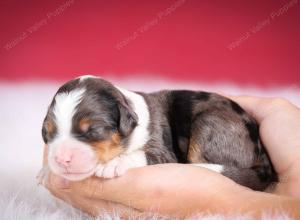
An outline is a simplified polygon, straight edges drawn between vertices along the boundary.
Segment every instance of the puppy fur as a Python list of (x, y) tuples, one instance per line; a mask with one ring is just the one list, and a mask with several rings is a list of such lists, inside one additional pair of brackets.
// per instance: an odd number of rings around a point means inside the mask
[(83, 76), (68, 82), (59, 88), (50, 105), (43, 124), (42, 133), (43, 138), (49, 149), (48, 158), (49, 167), (54, 172), (70, 180), (80, 180), (94, 175), (105, 178), (111, 178), (122, 175), (131, 168), (161, 163), (190, 163), (216, 171), (232, 179), (238, 183), (256, 190), (263, 190), (277, 178), (267, 153), (260, 140), (258, 126), (254, 119), (248, 114), (236, 103), (217, 94), (200, 91), (176, 90), (147, 93), (129, 91), (115, 86), (101, 78), (92, 76)]

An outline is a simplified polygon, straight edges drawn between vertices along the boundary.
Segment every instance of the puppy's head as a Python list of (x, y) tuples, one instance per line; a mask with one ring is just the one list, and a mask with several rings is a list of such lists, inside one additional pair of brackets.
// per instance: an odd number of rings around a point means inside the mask
[(102, 79), (94, 77), (85, 78), (81, 78), (72, 80), (61, 86), (55, 95), (48, 109), (48, 111), (43, 123), (42, 134), (44, 142), (48, 145), (48, 161), (50, 168), (53, 172), (70, 180), (80, 180), (90, 176), (93, 174), (98, 163), (105, 163), (125, 151), (124, 141), (136, 126), (138, 119), (129, 102), (120, 91), (110, 83)]

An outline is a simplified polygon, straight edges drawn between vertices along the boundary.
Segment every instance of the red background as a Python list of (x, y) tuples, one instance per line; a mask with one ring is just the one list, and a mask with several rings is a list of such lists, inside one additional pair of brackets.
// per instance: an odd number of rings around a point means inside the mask
[[(276, 12), (283, 6), (293, 1), (263, 1), (259, 0), (251, 1), (208, 1), (188, 0), (179, 2), (174, 0), (162, 1), (93, 1), (75, 0), (59, 14), (47, 20), (47, 14), (53, 12), (68, 1), (63, 0), (43, 1), (0, 1), (0, 80), (64, 80), (79, 74), (86, 74), (113, 75), (121, 78), (130, 76), (143, 75), (161, 76), (172, 79), (205, 82), (225, 81), (243, 84), (254, 84), (262, 86), (277, 85), (300, 85), (300, 3), (296, 1), (286, 12), (273, 19), (258, 32), (241, 41), (237, 47), (231, 50), (227, 46), (245, 36), (254, 27), (268, 18), (272, 12)], [(159, 14), (166, 12), (167, 8), (174, 6), (177, 2), (179, 6), (156, 22)], [(117, 44), (127, 39), (128, 44), (118, 50)], [(18, 40), (24, 31), (27, 35), (26, 39)], [(5, 48), (14, 41), (18, 43), (11, 48)], [(31, 33), (27, 30), (36, 26), (37, 30)], [(46, 24), (38, 26), (46, 18)], [(134, 37), (134, 32), (139, 33), (138, 37)], [(144, 28), (142, 33), (140, 27)]]

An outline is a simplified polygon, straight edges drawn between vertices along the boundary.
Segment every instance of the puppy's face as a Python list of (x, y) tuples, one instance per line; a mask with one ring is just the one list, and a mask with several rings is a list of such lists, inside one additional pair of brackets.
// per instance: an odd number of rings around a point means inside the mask
[(137, 117), (127, 100), (118, 89), (108, 82), (99, 78), (83, 78), (70, 81), (62, 86), (55, 95), (49, 108), (43, 124), (42, 133), (44, 141), (48, 146), (48, 161), (50, 168), (53, 172), (70, 180), (80, 180), (88, 177), (94, 174), (96, 166), (100, 163), (105, 163), (126, 150), (124, 143), (126, 139), (137, 124)]

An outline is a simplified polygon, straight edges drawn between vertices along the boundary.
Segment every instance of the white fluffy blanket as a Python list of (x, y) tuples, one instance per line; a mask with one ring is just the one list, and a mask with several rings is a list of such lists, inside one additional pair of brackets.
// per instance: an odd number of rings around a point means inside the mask
[[(48, 105), (59, 84), (54, 82), (50, 83), (40, 82), (14, 83), (8, 83), (0, 82), (0, 191), (0, 219), (4, 220), (9, 219), (19, 219), (30, 220), (43, 219), (47, 220), (68, 219), (92, 219), (92, 218), (55, 199), (45, 189), (37, 186), (35, 177), (41, 166), (43, 148), (43, 144), (41, 136), (41, 124)], [(213, 85), (208, 86), (204, 85), (187, 83), (183, 84), (179, 83), (169, 82), (162, 80), (153, 80), (130, 80), (118, 82), (117, 80), (112, 80), (115, 84), (128, 89), (146, 91), (150, 91), (162, 89), (191, 89), (215, 91), (223, 91), (233, 94), (245, 94), (269, 96), (277, 96), (286, 97), (300, 107), (300, 89), (296, 87), (270, 89), (264, 90), (251, 87), (241, 89), (237, 86), (225, 84)], [(225, 217), (220, 215), (203, 216), (199, 215), (190, 218), (195, 219), (250, 219), (250, 216)], [(111, 215), (105, 213), (97, 219), (119, 219), (118, 214)], [(164, 219), (163, 217), (148, 213), (141, 219)], [(277, 215), (276, 219), (289, 219), (284, 215)], [(266, 214), (265, 219), (270, 218)]]

